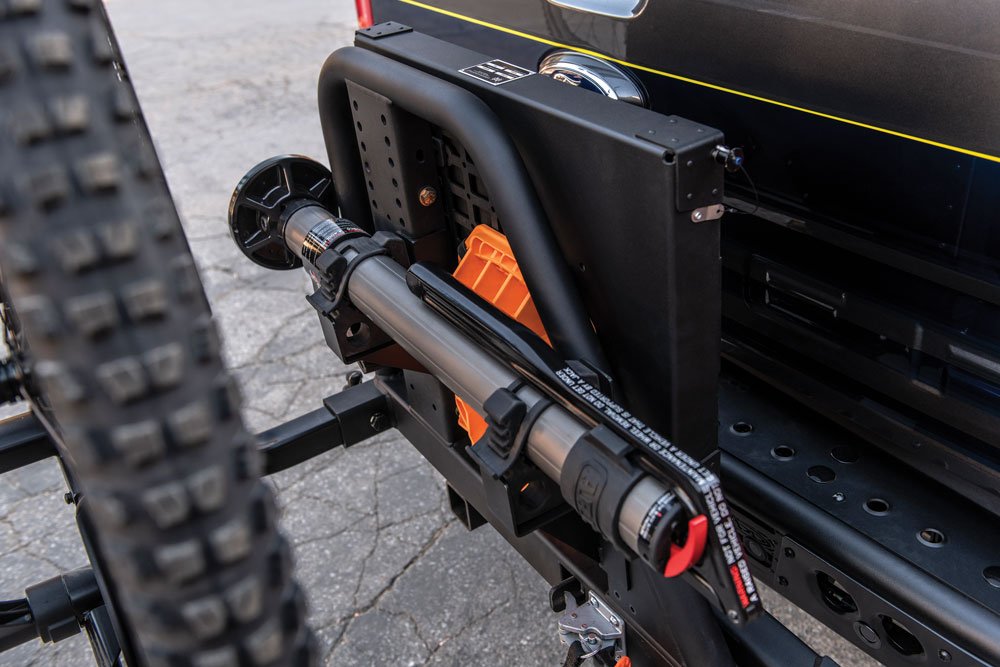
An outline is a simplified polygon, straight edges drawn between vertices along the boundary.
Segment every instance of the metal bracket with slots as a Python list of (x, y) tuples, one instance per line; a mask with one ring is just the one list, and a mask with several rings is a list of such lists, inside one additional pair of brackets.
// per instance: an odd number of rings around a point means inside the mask
[(591, 591), (587, 601), (579, 605), (572, 594), (566, 593), (566, 612), (558, 621), (558, 630), (561, 642), (569, 646), (575, 641), (580, 641), (586, 652), (580, 657), (587, 659), (606, 649), (613, 648), (615, 661), (626, 655), (625, 634), (624, 622), (597, 596)]

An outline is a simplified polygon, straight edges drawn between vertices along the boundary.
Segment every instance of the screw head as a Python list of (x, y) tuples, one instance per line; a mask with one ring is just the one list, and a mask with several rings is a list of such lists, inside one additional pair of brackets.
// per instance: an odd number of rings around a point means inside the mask
[(846, 497), (844, 493), (842, 492), (837, 492), (833, 494), (833, 498), (837, 503), (842, 502), (844, 501)]
[(952, 661), (952, 656), (949, 651), (944, 649), (940, 649), (938, 653), (939, 658), (941, 661), (948, 662)]
[(705, 216), (704, 211), (697, 209), (692, 214), (692, 219), (697, 222), (703, 220)]
[(427, 207), (432, 206), (437, 200), (437, 193), (436, 189), (430, 186), (426, 186), (420, 190), (418, 197), (419, 202), (422, 206)]
[(595, 645), (598, 643), (598, 639), (595, 635), (591, 635), (587, 637), (587, 643), (591, 645)]
[(347, 386), (351, 387), (359, 385), (363, 380), (363, 373), (357, 370), (353, 370), (347, 374), (346, 381), (347, 379)]
[(389, 427), (389, 419), (387, 415), (381, 412), (376, 412), (371, 417), (369, 422), (372, 429), (377, 432), (381, 432)]

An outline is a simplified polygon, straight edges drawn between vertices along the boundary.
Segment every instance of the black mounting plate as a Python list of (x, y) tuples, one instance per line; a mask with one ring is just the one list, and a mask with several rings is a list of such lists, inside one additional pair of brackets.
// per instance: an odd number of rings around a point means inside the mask
[(287, 270), (301, 267), (301, 260), (288, 250), (283, 238), (283, 225), (290, 206), (297, 202), (311, 202), (331, 211), (336, 211), (336, 196), (330, 172), (325, 166), (307, 157), (296, 155), (281, 155), (264, 160), (251, 169), (239, 182), (230, 200), (228, 219), (231, 234), (238, 248), (253, 262), (270, 269)]

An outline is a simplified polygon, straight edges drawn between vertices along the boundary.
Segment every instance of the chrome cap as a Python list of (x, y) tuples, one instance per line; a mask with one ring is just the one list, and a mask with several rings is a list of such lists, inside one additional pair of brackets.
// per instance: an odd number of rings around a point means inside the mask
[(538, 71), (541, 74), (562, 82), (600, 93), (610, 98), (627, 102), (639, 106), (648, 107), (648, 102), (645, 90), (635, 77), (626, 70), (614, 64), (593, 56), (571, 51), (562, 50), (551, 53), (541, 60)]

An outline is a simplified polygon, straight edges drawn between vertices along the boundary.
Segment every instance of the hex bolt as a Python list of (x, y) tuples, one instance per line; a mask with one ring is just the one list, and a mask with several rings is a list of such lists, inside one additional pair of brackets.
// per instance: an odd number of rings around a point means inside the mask
[(419, 202), (422, 206), (427, 207), (432, 206), (437, 200), (437, 193), (436, 189), (430, 186), (426, 186), (421, 189), (418, 196)]
[(596, 645), (597, 644), (599, 640), (598, 639), (595, 635), (589, 635), (586, 640), (588, 644), (592, 645)]
[(377, 432), (381, 432), (389, 427), (389, 418), (384, 412), (375, 412), (370, 418), (369, 422), (372, 429)]

